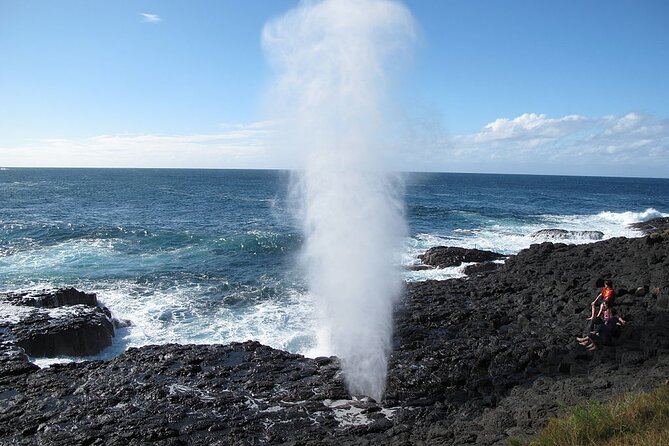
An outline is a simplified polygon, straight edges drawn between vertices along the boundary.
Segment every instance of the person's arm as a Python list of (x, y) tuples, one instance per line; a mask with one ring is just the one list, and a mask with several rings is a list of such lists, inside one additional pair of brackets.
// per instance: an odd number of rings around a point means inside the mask
[(590, 305), (595, 306), (598, 301), (603, 297), (602, 293), (600, 292), (592, 303), (592, 304)]
[(591, 304), (591, 313), (590, 317), (585, 320), (591, 320), (595, 318), (595, 306), (598, 301), (602, 296), (601, 291)]

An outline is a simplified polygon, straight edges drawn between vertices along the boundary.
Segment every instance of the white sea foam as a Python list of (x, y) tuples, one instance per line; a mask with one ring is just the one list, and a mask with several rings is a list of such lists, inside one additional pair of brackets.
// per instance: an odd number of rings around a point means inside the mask
[[(592, 215), (547, 215), (542, 217), (549, 224), (553, 224), (553, 227), (569, 230), (581, 231), (588, 230), (597, 230), (604, 233), (604, 239), (616, 237), (637, 237), (641, 235), (641, 232), (629, 226), (630, 224), (649, 220), (653, 218), (669, 216), (652, 208), (649, 208), (641, 212), (626, 211), (624, 212), (613, 212), (607, 211)], [(593, 241), (586, 238), (575, 241), (583, 243)]]
[[(0, 258), (0, 270), (8, 276), (20, 276), (29, 272), (31, 276), (36, 277), (47, 275), (66, 275), (67, 273), (82, 267), (89, 267), (104, 263), (105, 268), (109, 268), (113, 262), (113, 249), (116, 243), (124, 243), (120, 240), (110, 239), (76, 239), (49, 246), (35, 246), (31, 249), (18, 251), (8, 256)], [(117, 255), (118, 264), (125, 260)]]
[(403, 275), (406, 281), (410, 282), (430, 280), (444, 280), (465, 277), (463, 269), (470, 264), (464, 265), (456, 267), (438, 268), (415, 271), (405, 271)]
[[(327, 399), (323, 401), (323, 405), (331, 409), (333, 416), (340, 426), (360, 426), (370, 424), (376, 420), (376, 417), (370, 417), (364, 405), (359, 403), (359, 400), (331, 400)], [(378, 411), (388, 419), (393, 419), (396, 409), (387, 409), (385, 408)]]
[(634, 223), (646, 221), (654, 218), (665, 217), (669, 217), (669, 213), (662, 213), (653, 208), (649, 208), (642, 212), (623, 212), (619, 213), (611, 212), (604, 212), (597, 214), (597, 217), (607, 221), (611, 221), (615, 223), (628, 225)]
[(115, 342), (122, 348), (158, 343), (227, 343), (235, 341), (255, 340), (272, 347), (299, 353), (307, 353), (314, 345), (316, 320), (312, 297), (293, 291), (274, 299), (270, 298), (246, 305), (228, 305), (222, 299), (214, 302), (203, 299), (202, 294), (206, 291), (196, 284), (167, 290), (157, 290), (128, 282), (114, 282), (105, 287), (92, 289), (103, 304), (109, 307), (115, 317), (132, 322)]
[(35, 308), (20, 306), (15, 306), (4, 302), (0, 302), (0, 323), (7, 324), (14, 324), (19, 322), (31, 314), (35, 312)]

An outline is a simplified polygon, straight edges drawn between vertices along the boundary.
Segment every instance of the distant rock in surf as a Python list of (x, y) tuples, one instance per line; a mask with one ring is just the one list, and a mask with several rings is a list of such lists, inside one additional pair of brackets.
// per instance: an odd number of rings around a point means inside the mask
[(434, 267), (429, 265), (421, 264), (416, 264), (412, 265), (406, 265), (404, 268), (409, 271), (422, 271), (427, 270), (434, 269)]
[(659, 217), (647, 221), (635, 223), (631, 224), (630, 227), (640, 230), (647, 235), (660, 232), (665, 232), (669, 231), (669, 217)]
[(577, 238), (595, 240), (601, 240), (605, 234), (600, 231), (591, 231), (589, 230), (581, 231), (558, 229), (543, 229), (531, 234), (531, 238), (558, 239), (575, 239)]
[(475, 249), (471, 249), (456, 247), (437, 246), (429, 249), (427, 252), (418, 257), (424, 264), (435, 267), (442, 268), (455, 266), (459, 266), (463, 263), (474, 262), (487, 262), (502, 259), (507, 256), (490, 251)]
[(471, 265), (465, 267), (463, 272), (468, 276), (480, 274), (489, 272), (494, 271), (502, 265), (500, 263), (490, 262), (486, 262), (484, 263), (479, 263)]
[(95, 294), (81, 292), (73, 288), (65, 288), (54, 290), (45, 290), (33, 292), (9, 293), (0, 294), (0, 303), (3, 307), (0, 316), (0, 341), (5, 345), (19, 347), (28, 355), (38, 357), (79, 356), (87, 356), (96, 354), (111, 345), (114, 334), (114, 324), (109, 310), (99, 305)]

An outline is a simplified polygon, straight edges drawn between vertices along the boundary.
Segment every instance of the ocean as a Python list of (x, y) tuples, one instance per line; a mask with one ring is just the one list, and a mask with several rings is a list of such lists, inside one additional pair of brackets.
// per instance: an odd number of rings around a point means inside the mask
[[(131, 326), (118, 330), (114, 345), (97, 357), (109, 358), (132, 346), (168, 343), (224, 343), (253, 339), (276, 348), (307, 355), (317, 343), (318, 311), (298, 261), (302, 240), (290, 189), (290, 173), (283, 171), (257, 170), (114, 169), (24, 169), (0, 168), (0, 292), (68, 286), (96, 294), (117, 318), (131, 321)], [(461, 277), (464, 266), (437, 270), (415, 271), (407, 267), (419, 262), (415, 257), (431, 247), (441, 245), (484, 249), (509, 254), (546, 240), (574, 243), (593, 242), (593, 234), (578, 231), (600, 231), (603, 238), (641, 235), (628, 224), (669, 215), (669, 179), (431, 173), (407, 173), (405, 197), (409, 233), (402, 258), (405, 281)], [(562, 229), (574, 232), (566, 239), (555, 240), (533, 234), (542, 229)]]

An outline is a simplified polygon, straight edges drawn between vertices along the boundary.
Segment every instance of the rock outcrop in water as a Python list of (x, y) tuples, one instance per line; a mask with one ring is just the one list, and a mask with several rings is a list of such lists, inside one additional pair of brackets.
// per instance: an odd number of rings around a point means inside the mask
[(474, 262), (487, 262), (504, 258), (505, 256), (494, 252), (476, 249), (472, 249), (457, 247), (438, 246), (429, 249), (425, 254), (419, 256), (419, 259), (426, 265), (441, 268), (459, 266), (463, 263)]
[[(127, 445), (149, 444), (166, 445), (286, 444), (315, 445), (413, 444), (436, 445), (507, 445), (507, 437), (531, 435), (562, 408), (586, 399), (606, 400), (626, 390), (649, 389), (669, 376), (669, 237), (661, 236), (632, 239), (613, 239), (586, 245), (537, 244), (508, 259), (498, 270), (473, 278), (409, 284), (406, 296), (397, 311), (395, 343), (390, 363), (386, 396), (384, 402), (351, 398), (345, 389), (336, 358), (309, 359), (250, 342), (227, 345), (164, 345), (131, 349), (113, 360), (62, 365), (40, 370), (17, 357), (12, 361), (0, 362), (0, 443), (58, 445), (74, 444)], [(605, 278), (613, 280), (620, 310), (629, 322), (613, 345), (591, 354), (574, 341), (582, 332), (591, 302)]]
[(44, 290), (31, 292), (11, 293), (6, 293), (0, 296), (3, 301), (12, 305), (27, 306), (38, 308), (54, 308), (77, 305), (84, 305), (90, 307), (98, 307), (97, 295), (91, 293), (87, 293), (71, 288), (62, 288), (54, 290)]
[(643, 232), (647, 235), (655, 233), (666, 233), (669, 229), (669, 217), (660, 217), (642, 222), (635, 223), (630, 226)]
[(95, 294), (80, 292), (70, 287), (51, 291), (46, 290), (35, 292), (11, 293), (0, 294), (0, 303), (3, 313), (0, 317), (0, 340), (7, 345), (14, 345), (23, 349), (28, 355), (38, 357), (79, 356), (87, 356), (96, 354), (111, 345), (114, 334), (114, 327), (109, 310), (99, 306)]

